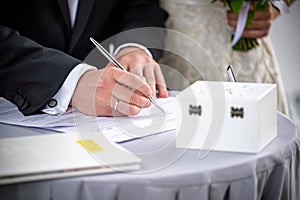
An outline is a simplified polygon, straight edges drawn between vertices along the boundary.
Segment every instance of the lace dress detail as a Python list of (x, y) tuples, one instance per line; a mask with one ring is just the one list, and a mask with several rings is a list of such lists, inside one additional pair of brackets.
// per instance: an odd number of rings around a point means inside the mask
[[(161, 6), (170, 14), (167, 23), (167, 28), (180, 32), (190, 37), (206, 50), (202, 55), (195, 55), (194, 48), (196, 47), (187, 42), (177, 42), (175, 38), (171, 35), (167, 35), (165, 44), (167, 48), (175, 50), (178, 49), (184, 54), (184, 57), (196, 56), (199, 61), (197, 68), (200, 74), (195, 69), (192, 65), (185, 60), (171, 53), (165, 53), (160, 63), (170, 66), (176, 70), (171, 70), (165, 71), (165, 75), (168, 87), (172, 89), (180, 90), (197, 80), (221, 80), (228, 81), (226, 70), (228, 64), (232, 64), (237, 80), (243, 82), (272, 83), (277, 83), (278, 99), (277, 97), (278, 110), (286, 114), (288, 113), (287, 104), (279, 69), (278, 65), (270, 39), (266, 37), (258, 40), (259, 46), (246, 52), (233, 51), (230, 46), (231, 38), (231, 28), (227, 25), (226, 18), (226, 9), (221, 2), (211, 3), (211, 0), (160, 0)], [(183, 75), (185, 79), (174, 78), (179, 74)], [(219, 76), (217, 76), (213, 69), (217, 68)]]

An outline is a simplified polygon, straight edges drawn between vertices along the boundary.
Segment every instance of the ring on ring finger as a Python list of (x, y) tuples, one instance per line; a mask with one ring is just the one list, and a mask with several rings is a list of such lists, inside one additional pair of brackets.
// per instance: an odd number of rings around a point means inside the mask
[(120, 101), (117, 99), (116, 100), (113, 106), (113, 110), (116, 111), (117, 111), (117, 108)]

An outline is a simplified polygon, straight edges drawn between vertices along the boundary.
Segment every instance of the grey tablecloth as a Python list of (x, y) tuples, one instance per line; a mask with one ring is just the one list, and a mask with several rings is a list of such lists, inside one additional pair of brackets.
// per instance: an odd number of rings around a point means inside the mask
[[(264, 199), (274, 200), (279, 199), (287, 199), (300, 200), (300, 141), (293, 123), (283, 115), (278, 114), (278, 137), (259, 154), (248, 154), (217, 152), (211, 152), (204, 159), (199, 159), (199, 152), (194, 150), (185, 151), (174, 147), (174, 132), (167, 132), (159, 135), (123, 143), (122, 146), (142, 157), (142, 169), (136, 172), (126, 173), (119, 172), (115, 173), (34, 182), (0, 186), (0, 199), (47, 199), (60, 200), (75, 199), (132, 200), (152, 199), (175, 200), (186, 200), (227, 199), (247, 200)], [(39, 134), (40, 130), (16, 127), (0, 124), (1, 137), (29, 134)]]

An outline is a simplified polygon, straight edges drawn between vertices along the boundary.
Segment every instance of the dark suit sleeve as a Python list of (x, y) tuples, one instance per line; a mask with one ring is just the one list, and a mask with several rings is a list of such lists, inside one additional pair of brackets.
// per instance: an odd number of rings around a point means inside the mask
[[(121, 31), (132, 30), (135, 31), (129, 31), (128, 34), (121, 34), (116, 43), (118, 45), (122, 43), (126, 43), (133, 42), (141, 44), (148, 48), (149, 47), (154, 47), (158, 48), (163, 49), (164, 40), (165, 36), (165, 30), (161, 28), (165, 28), (165, 22), (168, 16), (167, 12), (160, 8), (158, 0), (128, 0), (126, 1), (122, 0), (123, 3), (125, 3), (124, 8), (125, 12), (123, 17), (120, 19), (122, 20), (121, 25), (122, 23)], [(162, 55), (162, 51), (155, 49), (150, 49), (156, 60)], [(157, 27), (153, 29), (149, 28), (139, 29), (143, 27)]]
[(16, 31), (0, 25), (0, 96), (1, 96), (9, 100), (18, 106), (19, 110), (25, 115), (29, 115), (40, 111), (57, 92), (70, 72), (80, 61), (73, 58), (59, 51), (43, 47), (29, 39), (21, 36)]

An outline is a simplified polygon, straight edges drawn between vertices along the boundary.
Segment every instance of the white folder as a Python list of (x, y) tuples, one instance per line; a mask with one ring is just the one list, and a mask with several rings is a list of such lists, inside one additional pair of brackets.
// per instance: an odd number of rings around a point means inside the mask
[(80, 136), (69, 134), (53, 134), (32, 136), (8, 138), (0, 139), (0, 185), (21, 182), (74, 176), (95, 174), (109, 172), (116, 172), (139, 169), (140, 158), (131, 153), (120, 146), (110, 142), (98, 133), (91, 133)]

